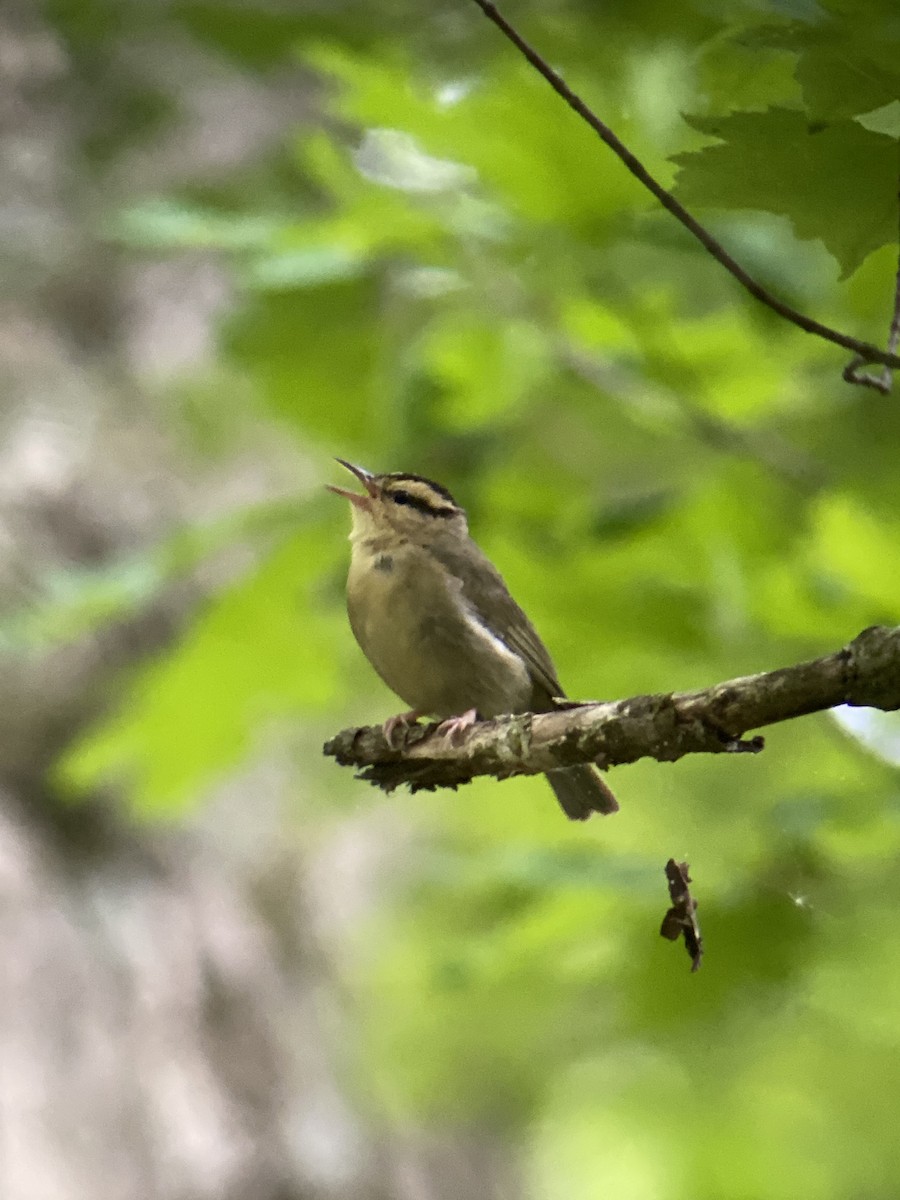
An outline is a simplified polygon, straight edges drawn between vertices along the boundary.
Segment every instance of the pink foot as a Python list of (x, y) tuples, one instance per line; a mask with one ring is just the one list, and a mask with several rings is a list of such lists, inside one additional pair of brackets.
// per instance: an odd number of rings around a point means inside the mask
[(462, 714), (443, 721), (439, 726), (437, 732), (446, 736), (452, 744), (457, 744), (462, 734), (479, 720), (476, 708), (471, 708)]
[[(398, 749), (403, 743), (409, 726), (417, 721), (424, 714), (417, 710), (412, 710), (390, 717), (382, 725), (384, 737), (390, 749)], [(399, 743), (397, 738), (398, 730), (400, 734)]]

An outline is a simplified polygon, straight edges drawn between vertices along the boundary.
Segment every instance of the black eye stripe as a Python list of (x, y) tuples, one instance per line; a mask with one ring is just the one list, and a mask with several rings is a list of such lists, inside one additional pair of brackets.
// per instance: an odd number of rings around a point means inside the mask
[(445, 517), (454, 516), (459, 510), (454, 507), (433, 504), (428, 500), (403, 489), (389, 490), (388, 495), (393, 502), (401, 506), (407, 506), (432, 516)]

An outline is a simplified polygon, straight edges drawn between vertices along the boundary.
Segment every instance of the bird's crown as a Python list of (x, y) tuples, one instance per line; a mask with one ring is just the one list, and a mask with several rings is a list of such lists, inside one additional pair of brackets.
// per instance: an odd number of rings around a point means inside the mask
[(462, 510), (446, 487), (416, 474), (397, 472), (375, 476), (374, 481), (378, 486), (382, 497), (385, 501), (401, 507), (408, 506), (424, 514), (439, 518), (457, 516)]

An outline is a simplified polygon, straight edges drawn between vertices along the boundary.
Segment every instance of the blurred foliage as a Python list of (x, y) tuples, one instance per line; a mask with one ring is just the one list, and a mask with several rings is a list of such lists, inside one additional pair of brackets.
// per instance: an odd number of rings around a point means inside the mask
[[(900, 622), (899, 408), (896, 401), (841, 383), (842, 353), (783, 322), (750, 299), (684, 234), (465, 0), (433, 5), (174, 4), (170, 18), (248, 73), (297, 68), (319, 82), (320, 114), (287, 133), (267, 186), (238, 177), (147, 200), (114, 222), (115, 237), (139, 253), (216, 252), (231, 264), (241, 299), (222, 331), (219, 373), (256, 390), (263, 414), (330, 472), (330, 454), (438, 477), (467, 504), (475, 533), (542, 630), (572, 695), (611, 696), (695, 686), (833, 649), (872, 622)], [(894, 1118), (900, 1078), (900, 958), (894, 924), (900, 893), (900, 777), (871, 730), (821, 717), (772, 730), (760, 758), (639, 764), (613, 777), (624, 811), (613, 820), (569, 828), (539, 781), (473, 785), (459, 794), (391, 800), (419, 830), (384, 905), (361, 927), (347, 982), (358, 1009), (358, 1044), (348, 1049), (362, 1099), (402, 1120), (490, 1124), (520, 1143), (529, 1194), (545, 1197), (893, 1197), (900, 1166)], [(669, 182), (766, 285), (818, 318), (875, 343), (885, 339), (894, 294), (900, 21), (896, 0), (685, 3), (508, 2), (508, 14), (663, 181)], [(74, 749), (59, 771), (69, 783), (126, 778), (140, 812), (175, 812), (255, 745), (268, 722), (289, 719), (313, 732), (354, 719), (378, 720), (394, 708), (354, 646), (341, 609), (347, 513), (324, 501), (252, 572), (212, 601), (179, 646), (137, 678), (121, 714)], [(669, 855), (690, 860), (708, 952), (700, 975), (655, 931), (668, 904), (662, 868)], [(326, 817), (299, 792), (299, 815), (337, 823), (382, 799), (344, 776), (304, 764), (304, 774), (335, 797)], [(122, 5), (57, 3), (49, 7), (75, 54), (94, 54), (102, 22), (121, 18)]]

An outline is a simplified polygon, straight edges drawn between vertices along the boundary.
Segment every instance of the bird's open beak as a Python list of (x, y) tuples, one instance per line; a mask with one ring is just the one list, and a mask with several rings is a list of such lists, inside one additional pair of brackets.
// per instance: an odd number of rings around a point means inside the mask
[(378, 488), (373, 474), (361, 467), (342, 459), (338, 458), (336, 460), (360, 481), (366, 490), (367, 495), (361, 495), (352, 491), (332, 485), (326, 485), (327, 490), (345, 498), (358, 507), (365, 510), (369, 510), (371, 501), (378, 493)]

